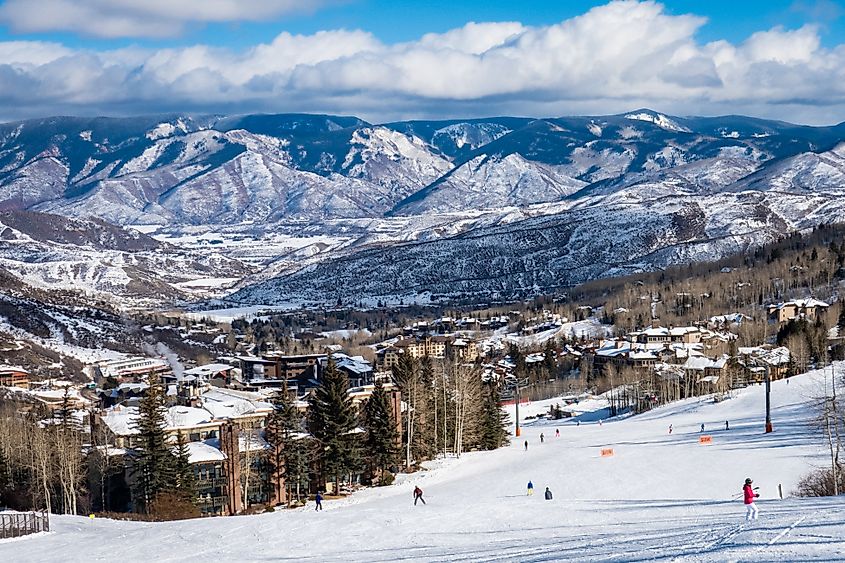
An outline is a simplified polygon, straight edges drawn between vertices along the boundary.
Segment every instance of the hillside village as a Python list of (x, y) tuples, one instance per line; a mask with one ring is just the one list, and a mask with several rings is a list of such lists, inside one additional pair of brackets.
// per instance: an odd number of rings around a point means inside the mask
[[(494, 388), (501, 403), (559, 398), (546, 417), (559, 418), (578, 414), (578, 403), (602, 394), (610, 404), (605, 416), (642, 412), (668, 402), (698, 395), (726, 396), (739, 387), (785, 378), (829, 361), (811, 350), (810, 336), (794, 327), (825, 326), (825, 353), (841, 354), (842, 340), (836, 327), (842, 324), (840, 306), (809, 297), (769, 304), (759, 309), (773, 337), (752, 344), (740, 336), (743, 325), (755, 320), (739, 312), (716, 315), (685, 326), (663, 326), (658, 318), (646, 327), (628, 332), (602, 322), (604, 310), (581, 307), (575, 311), (583, 319), (575, 321), (546, 309), (526, 313), (515, 310), (496, 316), (442, 316), (408, 323), (392, 338), (363, 346), (359, 339), (371, 332), (362, 328), (321, 335), (307, 330), (286, 344), (310, 340), (308, 353), (290, 353), (262, 338), (255, 322), (226, 325), (171, 317), (168, 325), (143, 327), (145, 331), (174, 330), (186, 337), (207, 336), (212, 342), (235, 341), (234, 351), (185, 364), (174, 357), (124, 355), (84, 365), (84, 378), (39, 380), (23, 366), (0, 366), (0, 384), (6, 416), (16, 412), (47, 422), (68, 419), (77, 421), (89, 473), (100, 473), (100, 486), (79, 487), (89, 492), (79, 502), (86, 510), (116, 512), (133, 511), (133, 448), (138, 446), (139, 406), (154, 384), (164, 390), (164, 431), (171, 446), (184, 448), (196, 483), (194, 503), (200, 515), (238, 514), (283, 504), (291, 506), (319, 490), (334, 494), (379, 481), (370, 471), (348, 473), (338, 491), (311, 467), (298, 479), (296, 495), (268, 460), (277, 446), (268, 441), (268, 419), (277, 408), (279, 394), (286, 395), (298, 412), (301, 438), (309, 439), (308, 409), (329, 365), (342, 374), (349, 402), (359, 414), (356, 429), (363, 437), (363, 408), (378, 386), (386, 394), (396, 451), (389, 471), (417, 471), (420, 461), (440, 455), (456, 455), (460, 448), (480, 448), (478, 441), (459, 446), (454, 429), (429, 449), (408, 446), (409, 423), (418, 409), (401, 373), (409, 365), (427, 363), (434, 376), (429, 385), (443, 395), (453, 380), (444, 375), (464, 366), (467, 375)], [(10, 439), (2, 442), (9, 459)], [(778, 335), (797, 333), (786, 340)]]
[[(594, 282), (572, 289), (568, 295), (539, 297), (531, 301), (447, 308), (337, 309), (252, 312), (233, 317), (218, 310), (122, 313), (73, 305), (73, 294), (18, 293), (8, 298), (6, 319), (0, 375), (0, 470), (4, 504), (23, 509), (46, 504), (61, 513), (95, 512), (150, 517), (152, 503), (138, 471), (152, 431), (172, 462), (173, 486), (181, 491), (168, 510), (157, 506), (158, 518), (234, 514), (297, 506), (315, 494), (342, 495), (360, 487), (390, 483), (398, 473), (419, 471), (424, 461), (478, 449), (494, 449), (506, 443), (506, 424), (500, 406), (552, 399), (550, 410), (539, 415), (551, 419), (577, 416), (599, 399), (601, 417), (641, 413), (663, 404), (695, 396), (727, 399), (735, 389), (786, 378), (845, 357), (845, 311), (840, 298), (845, 246), (839, 243), (841, 229), (833, 226), (780, 240), (749, 255), (692, 267)], [(325, 431), (339, 415), (343, 430)]]

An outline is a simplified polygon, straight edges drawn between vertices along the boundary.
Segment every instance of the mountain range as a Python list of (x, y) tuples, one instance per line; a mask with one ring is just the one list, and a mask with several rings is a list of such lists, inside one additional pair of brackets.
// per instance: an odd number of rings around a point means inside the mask
[[(517, 297), (560, 289), (593, 278), (664, 267), (674, 263), (717, 258), (771, 241), (789, 232), (845, 218), (845, 125), (811, 127), (739, 116), (682, 118), (643, 109), (619, 115), (535, 119), (514, 117), (373, 124), (354, 117), (297, 114), (228, 116), (169, 115), (126, 118), (55, 117), (0, 125), (0, 245), (0, 267), (30, 283), (47, 288), (69, 282), (93, 292), (164, 301), (190, 300), (192, 279), (225, 279), (216, 294), (241, 303), (317, 303)], [(287, 237), (278, 251), (266, 242), (272, 237)]]

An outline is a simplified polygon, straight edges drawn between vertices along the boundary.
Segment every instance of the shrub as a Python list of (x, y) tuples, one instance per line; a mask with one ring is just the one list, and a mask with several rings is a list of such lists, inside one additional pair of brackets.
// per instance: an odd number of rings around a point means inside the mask
[(176, 492), (163, 492), (156, 496), (150, 506), (150, 515), (157, 521), (167, 521), (194, 518), (202, 516), (199, 510), (185, 495)]
[[(798, 484), (796, 493), (798, 496), (809, 497), (834, 496), (835, 495), (833, 472), (828, 468), (826, 469), (818, 469), (802, 477)], [(837, 470), (838, 491), (841, 494), (845, 493), (845, 475), (843, 475), (843, 468), (840, 466)]]
[(386, 471), (382, 473), (382, 474), (379, 480), (379, 486), (388, 486), (394, 483), (396, 477), (391, 473)]

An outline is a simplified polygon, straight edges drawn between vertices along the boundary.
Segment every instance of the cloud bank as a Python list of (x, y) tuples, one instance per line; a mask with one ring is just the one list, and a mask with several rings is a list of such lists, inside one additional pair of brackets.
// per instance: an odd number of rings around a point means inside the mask
[(306, 3), (299, 0), (50, 0), (7, 0), (0, 8), (0, 22), (7, 24), (16, 32), (39, 32), (66, 31), (104, 38), (129, 37), (161, 38), (177, 36), (182, 33), (187, 25), (226, 22), (261, 21), (296, 12), (314, 11), (323, 5), (328, 4), (330, 0), (310, 0)]
[[(845, 45), (823, 48), (816, 27), (761, 30), (740, 43), (697, 41), (695, 33), (707, 20), (695, 15), (669, 15), (659, 2), (618, 1), (550, 26), (527, 26), (518, 22), (474, 23), (440, 34), (427, 34), (412, 42), (389, 45), (363, 30), (331, 30), (309, 35), (280, 34), (271, 42), (240, 51), (202, 45), (154, 50), (133, 48), (105, 51), (75, 50), (57, 43), (24, 41), (0, 42), (0, 107), (5, 107), (5, 119), (54, 114), (127, 114), (172, 111), (215, 112), (318, 112), (354, 114), (375, 121), (394, 119), (509, 114), (543, 116), (616, 113), (643, 106), (681, 115), (740, 113), (807, 123), (832, 123), (845, 120)], [(204, 5), (204, 18), (221, 17), (235, 0), (189, 1), (183, 4)], [(288, 9), (294, 2), (266, 0), (267, 10)], [(157, 0), (148, 3), (150, 11), (167, 4)], [(84, 4), (92, 6), (107, 0), (90, 0)]]

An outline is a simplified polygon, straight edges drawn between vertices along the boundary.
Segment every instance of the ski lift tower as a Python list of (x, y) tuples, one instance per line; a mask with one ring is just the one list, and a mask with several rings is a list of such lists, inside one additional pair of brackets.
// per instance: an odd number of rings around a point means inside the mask
[(507, 384), (507, 388), (514, 390), (515, 406), (515, 437), (519, 437), (521, 434), (519, 420), (520, 387), (524, 387), (528, 385), (528, 377), (520, 380), (518, 378)]

